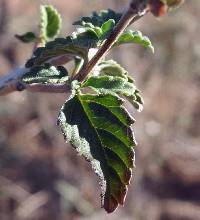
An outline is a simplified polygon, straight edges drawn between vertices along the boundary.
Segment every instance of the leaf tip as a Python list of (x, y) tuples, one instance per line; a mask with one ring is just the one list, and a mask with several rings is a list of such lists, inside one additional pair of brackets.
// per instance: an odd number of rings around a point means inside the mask
[(155, 52), (155, 48), (151, 45), (150, 44), (149, 48), (154, 55)]
[(107, 198), (105, 198), (104, 201), (103, 207), (108, 214), (114, 212), (118, 207), (118, 203), (114, 197), (109, 198), (111, 199)]
[(37, 40), (37, 36), (32, 32), (28, 32), (22, 35), (15, 34), (15, 38), (16, 38), (22, 42), (24, 43), (28, 43), (35, 42)]

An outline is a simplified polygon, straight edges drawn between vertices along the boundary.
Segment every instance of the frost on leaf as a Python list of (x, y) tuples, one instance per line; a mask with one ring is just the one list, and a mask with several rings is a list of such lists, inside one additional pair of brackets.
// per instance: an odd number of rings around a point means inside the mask
[(138, 111), (142, 111), (143, 109), (143, 103), (144, 103), (139, 90), (137, 88), (133, 79), (129, 76), (128, 72), (117, 63), (115, 61), (109, 60), (108, 61), (104, 61), (98, 64), (96, 68), (97, 76), (92, 76), (87, 79), (82, 85), (82, 88), (87, 87), (91, 88), (92, 89), (96, 92), (100, 94), (112, 94), (122, 96), (126, 98)]
[(52, 83), (54, 84), (58, 83), (65, 82), (68, 80), (68, 73), (66, 69), (62, 66), (58, 66), (56, 67), (49, 64), (45, 64), (43, 65), (34, 67), (29, 70), (22, 78), (22, 82), (26, 83), (27, 84), (37, 83), (48, 84)]
[(100, 178), (100, 183), (102, 190), (103, 206), (107, 212), (112, 212), (117, 208), (120, 203), (123, 206), (127, 191), (127, 187), (130, 183), (132, 172), (134, 165), (134, 151), (133, 147), (136, 145), (131, 127), (134, 120), (123, 106), (123, 100), (116, 96), (110, 94), (98, 95), (83, 95), (77, 93), (65, 103), (60, 112), (58, 122), (61, 128), (63, 134), (67, 142), (71, 143), (74, 148), (91, 163), (93, 168)]
[(149, 38), (145, 36), (139, 31), (133, 31), (129, 30), (127, 31), (126, 31), (120, 35), (118, 39), (113, 46), (114, 47), (119, 46), (123, 44), (128, 44), (132, 43), (137, 44), (144, 46), (144, 47), (149, 49), (153, 52), (154, 52), (154, 48)]

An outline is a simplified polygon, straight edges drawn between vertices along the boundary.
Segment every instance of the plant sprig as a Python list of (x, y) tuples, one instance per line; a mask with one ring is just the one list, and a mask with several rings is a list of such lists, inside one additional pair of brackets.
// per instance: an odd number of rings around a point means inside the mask
[[(58, 122), (65, 139), (69, 143), (76, 149), (79, 154), (83, 156), (90, 162), (93, 169), (100, 179), (102, 201), (102, 205), (108, 213), (113, 212), (119, 205), (124, 205), (126, 195), (131, 179), (135, 161), (134, 147), (136, 146), (132, 125), (135, 121), (128, 111), (125, 107), (125, 102), (130, 102), (136, 110), (141, 111), (143, 108), (143, 99), (133, 80), (128, 71), (115, 61), (111, 60), (107, 60), (107, 54), (115, 47), (125, 44), (138, 44), (154, 52), (154, 48), (150, 40), (139, 31), (135, 30), (127, 30), (128, 26), (136, 21), (149, 12), (156, 16), (160, 16), (166, 13), (167, 10), (182, 3), (182, 0), (131, 0), (126, 10), (122, 13), (118, 13), (111, 10), (104, 10), (99, 13), (95, 12), (89, 17), (84, 17), (74, 23), (76, 30), (69, 36), (56, 38), (61, 28), (61, 17), (57, 10), (51, 5), (45, 5), (40, 7), (40, 23), (38, 33), (28, 32), (22, 35), (15, 36), (24, 43), (35, 42), (36, 47), (31, 58), (26, 63), (25, 68), (18, 72), (17, 76), (13, 73), (0, 82), (0, 93), (4, 94), (16, 90), (20, 91), (26, 89), (30, 91), (61, 92), (65, 93), (70, 91), (70, 96), (59, 111)], [(74, 60), (74, 68), (70, 73), (64, 65), (68, 62)]]

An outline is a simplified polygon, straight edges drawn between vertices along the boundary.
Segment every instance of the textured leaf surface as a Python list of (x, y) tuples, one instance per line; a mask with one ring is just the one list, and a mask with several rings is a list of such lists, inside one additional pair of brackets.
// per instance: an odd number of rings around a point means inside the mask
[(108, 94), (102, 95), (83, 95), (77, 94), (67, 101), (61, 110), (58, 121), (66, 141), (71, 143), (75, 147), (79, 154), (84, 156), (87, 160), (91, 162), (93, 168), (100, 178), (102, 190), (103, 205), (107, 212), (111, 212), (115, 210), (119, 204), (123, 205), (127, 191), (127, 185), (129, 185), (132, 174), (132, 169), (134, 165), (134, 152), (133, 147), (135, 144), (132, 131), (130, 126), (134, 121), (122, 105), (123, 101), (119, 97)]
[(103, 10), (99, 12), (101, 13), (93, 12), (93, 14), (89, 17), (85, 17), (81, 18), (81, 20), (74, 22), (74, 25), (87, 26), (87, 23), (90, 23), (95, 26), (100, 27), (107, 21), (111, 19), (113, 19), (115, 22), (116, 23), (119, 21), (122, 15), (121, 13), (116, 13), (115, 11), (108, 9), (110, 10)]
[(77, 29), (77, 31), (72, 34), (73, 35), (66, 38), (57, 38), (53, 41), (49, 42), (43, 47), (37, 48), (34, 54), (33, 58), (29, 59), (25, 66), (28, 68), (35, 66), (40, 65), (54, 58), (62, 55), (66, 55), (74, 57), (78, 56), (79, 57), (83, 59), (87, 62), (90, 48), (96, 48), (100, 46), (106, 38), (114, 26), (114, 20), (111, 19), (103, 23), (102, 27), (96, 27), (91, 24), (88, 24), (87, 27)]
[[(100, 47), (112, 30), (115, 24), (120, 19), (120, 14), (118, 14), (113, 11), (109, 10), (110, 11), (102, 11), (99, 15), (94, 12), (93, 17), (86, 19), (89, 22), (85, 23), (85, 17), (84, 19), (76, 23), (82, 25), (82, 27), (77, 29), (72, 35), (65, 38), (58, 38), (48, 43), (44, 46), (35, 50), (33, 58), (29, 59), (27, 63), (26, 62), (26, 67), (29, 68), (35, 66), (40, 65), (54, 58), (62, 55), (66, 55), (74, 57), (77, 56), (83, 59), (87, 62), (88, 58), (89, 50), (92, 48), (96, 48)], [(45, 22), (45, 15), (44, 17), (44, 21), (42, 26), (46, 27)], [(41, 9), (44, 10), (44, 5)], [(46, 28), (41, 28), (44, 29)]]
[(50, 5), (42, 5), (40, 9), (41, 13), (41, 19), (40, 23), (41, 37), (46, 40), (50, 38), (55, 38), (58, 33), (60, 32), (61, 24), (61, 17), (60, 15), (54, 7)]
[(100, 46), (100, 43), (104, 40), (105, 40), (112, 30), (115, 25), (115, 23), (114, 19), (110, 19), (106, 21), (100, 26), (101, 27), (95, 26), (91, 23), (86, 23), (84, 27), (78, 28), (77, 30), (78, 34), (79, 32), (83, 32), (90, 31), (95, 33), (98, 38), (98, 42), (97, 46)]
[(32, 32), (28, 32), (22, 35), (17, 35), (16, 33), (15, 37), (19, 40), (24, 43), (28, 43), (35, 42), (37, 38), (35, 34)]
[(64, 67), (60, 66), (57, 67), (48, 65), (49, 64), (46, 64), (44, 65), (31, 68), (29, 72), (24, 75), (22, 79), (23, 82), (28, 84), (35, 83), (59, 83), (68, 79), (68, 75), (67, 71)]
[(145, 48), (149, 48), (152, 52), (154, 52), (154, 48), (151, 42), (148, 37), (141, 35), (143, 34), (139, 31), (133, 31), (129, 30), (125, 32), (121, 34), (121, 35), (118, 39), (113, 46), (114, 47), (124, 44), (131, 43), (138, 44), (144, 46)]
[(26, 64), (26, 67), (29, 68), (33, 66), (41, 65), (42, 64), (54, 58), (64, 55), (72, 56), (73, 57), (78, 56), (84, 59), (87, 59), (88, 53), (89, 48), (92, 47), (96, 46), (95, 44), (98, 39), (95, 33), (91, 32), (87, 31), (89, 32), (82, 33), (78, 35), (78, 37), (74, 35), (73, 37), (62, 38), (58, 38), (53, 41), (49, 42), (43, 47), (38, 48), (35, 50), (33, 58), (29, 59)]
[(104, 61), (100, 63), (99, 64), (96, 68), (95, 73), (98, 76), (92, 76), (87, 79), (82, 85), (82, 88), (87, 87), (91, 88), (96, 92), (100, 94), (106, 94), (108, 93), (116, 95), (124, 96), (138, 111), (142, 111), (143, 109), (143, 103), (144, 103), (139, 90), (136, 88), (134, 80), (131, 78), (126, 70), (113, 60), (107, 60), (109, 61)]
[(125, 96), (134, 106), (137, 110), (141, 111), (143, 102), (142, 99), (139, 99), (140, 96), (139, 91), (138, 91), (133, 83), (128, 81), (127, 79), (119, 77), (107, 76), (91, 76), (82, 86), (82, 88), (87, 87), (89, 87), (96, 91), (97, 93), (102, 94), (111, 94)]
[(115, 61), (113, 60), (105, 60), (107, 61), (103, 61), (99, 63), (97, 67), (97, 71), (99, 71), (98, 75), (102, 75), (117, 76), (127, 79), (128, 79), (128, 74), (126, 70), (120, 65)]

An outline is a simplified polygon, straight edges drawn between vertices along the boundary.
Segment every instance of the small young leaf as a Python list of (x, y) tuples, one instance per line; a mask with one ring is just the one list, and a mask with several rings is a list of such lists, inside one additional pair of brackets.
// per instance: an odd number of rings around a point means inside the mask
[(101, 28), (102, 32), (102, 36), (100, 36), (103, 40), (107, 38), (110, 33), (113, 29), (115, 25), (115, 20), (111, 19), (109, 19), (109, 20), (102, 24)]
[(57, 10), (52, 6), (50, 5), (42, 5), (40, 9), (41, 14), (40, 29), (41, 33), (40, 33), (42, 40), (43, 38), (46, 42), (48, 39), (55, 38), (60, 31), (61, 25), (61, 17)]
[(64, 67), (60, 66), (57, 67), (53, 66), (48, 65), (50, 64), (45, 64), (45, 65), (34, 67), (30, 69), (30, 71), (23, 76), (22, 81), (23, 82), (27, 84), (38, 83), (51, 83), (55, 84), (56, 83), (60, 83), (64, 81), (66, 82), (68, 79), (68, 75), (67, 71)]
[(130, 95), (134, 95), (136, 88), (134, 84), (129, 82), (125, 79), (120, 77), (115, 76), (117, 77), (110, 76), (106, 75), (108, 76), (93, 76), (89, 78), (88, 78), (86, 82), (82, 84), (82, 88), (87, 87), (93, 88), (96, 92), (101, 93), (113, 93)]
[(143, 105), (144, 103), (139, 90), (137, 89), (135, 85), (135, 81), (131, 78), (127, 71), (116, 62), (112, 60), (107, 60), (109, 61), (103, 61), (98, 64), (94, 71), (93, 76), (91, 76), (82, 84), (82, 88), (87, 87), (88, 87), (92, 88), (95, 92), (104, 94), (108, 93), (123, 96), (136, 108), (139, 112), (143, 110)]
[(28, 43), (35, 42), (37, 40), (37, 36), (32, 32), (28, 32), (22, 35), (15, 34), (17, 35), (14, 36), (19, 40), (24, 43)]
[(91, 23), (85, 23), (85, 26), (81, 28), (77, 28), (78, 34), (80, 30), (84, 33), (89, 31), (95, 33), (95, 34), (97, 38), (96, 43), (96, 47), (97, 47), (101, 46), (102, 42), (107, 38), (113, 29), (115, 25), (115, 21), (114, 19), (110, 19), (106, 21), (100, 26), (101, 27), (95, 26)]
[(102, 190), (103, 206), (107, 212), (112, 212), (117, 208), (119, 203), (123, 206), (127, 191), (127, 185), (129, 185), (132, 174), (132, 169), (134, 166), (134, 152), (133, 147), (135, 143), (132, 130), (130, 126), (134, 121), (122, 105), (123, 101), (119, 97), (108, 94), (102, 95), (83, 95), (77, 93), (65, 103), (60, 112), (58, 121), (66, 141), (71, 143), (73, 147), (91, 163), (92, 167), (99, 177)]
[(151, 42), (148, 37), (141, 35), (143, 34), (139, 31), (133, 31), (129, 30), (125, 32), (121, 34), (121, 35), (118, 39), (113, 46), (114, 47), (118, 46), (122, 44), (132, 43), (139, 44), (145, 47), (145, 48), (149, 48), (152, 52), (154, 52), (154, 48)]
[(143, 110), (142, 109), (143, 100), (142, 99), (139, 92), (133, 82), (129, 82), (127, 77), (127, 79), (121, 77), (105, 75), (106, 76), (93, 76), (89, 78), (88, 78), (86, 82), (82, 84), (81, 88), (87, 87), (91, 88), (96, 92), (99, 94), (109, 94), (118, 95), (126, 97), (131, 104), (139, 111)]
[(127, 79), (128, 79), (128, 72), (120, 65), (115, 61), (113, 60), (105, 60), (107, 61), (103, 61), (98, 64), (97, 69), (99, 71), (98, 75), (102, 75), (117, 76)]

